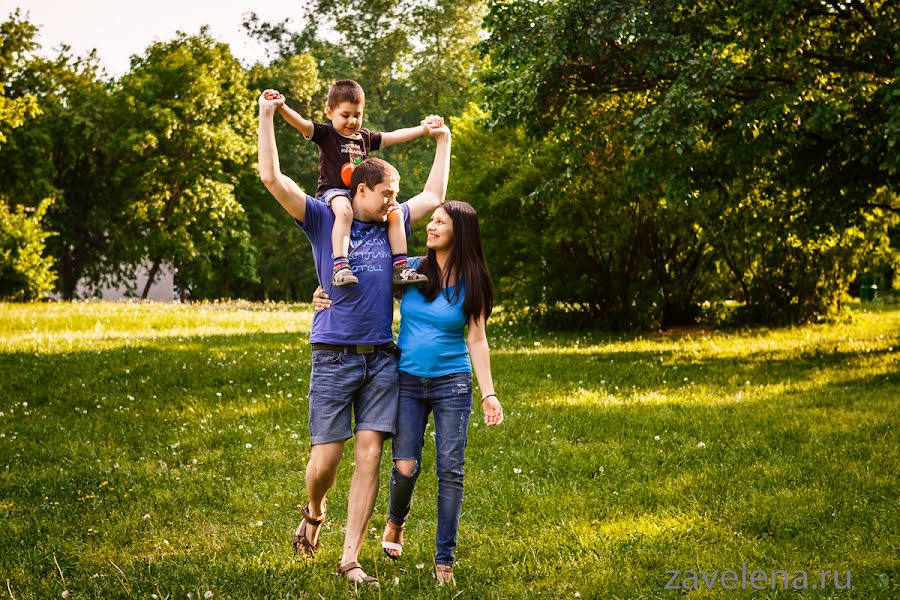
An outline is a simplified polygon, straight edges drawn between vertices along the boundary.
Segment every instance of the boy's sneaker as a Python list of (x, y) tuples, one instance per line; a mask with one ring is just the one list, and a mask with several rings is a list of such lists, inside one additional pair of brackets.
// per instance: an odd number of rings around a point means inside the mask
[(410, 266), (401, 267), (399, 266), (394, 266), (392, 283), (395, 285), (420, 285), (428, 283), (428, 279), (425, 275), (418, 273), (415, 269)]
[(349, 267), (344, 267), (333, 272), (332, 283), (333, 285), (338, 286), (354, 285), (358, 284), (358, 279)]

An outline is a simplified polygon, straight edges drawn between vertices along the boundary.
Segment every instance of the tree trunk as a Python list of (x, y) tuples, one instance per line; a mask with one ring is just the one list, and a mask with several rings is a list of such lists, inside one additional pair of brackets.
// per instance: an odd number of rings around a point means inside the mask
[(148, 275), (148, 279), (141, 296), (141, 301), (147, 300), (146, 299), (158, 274), (160, 267), (161, 259), (154, 259), (153, 265)]

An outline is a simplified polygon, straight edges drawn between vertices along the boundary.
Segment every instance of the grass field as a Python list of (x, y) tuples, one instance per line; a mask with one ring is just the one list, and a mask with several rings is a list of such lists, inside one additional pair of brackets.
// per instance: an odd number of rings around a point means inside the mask
[[(433, 443), (429, 443), (401, 561), (390, 563), (377, 545), (387, 509), (384, 485), (361, 562), (383, 582), (381, 590), (359, 590), (364, 598), (898, 598), (900, 590), (900, 308), (858, 308), (849, 323), (776, 330), (670, 332), (650, 335), (558, 334), (494, 325), (490, 330), (495, 381), (508, 419), (498, 431), (472, 419), (455, 589), (436, 588), (430, 575), (436, 515)], [(352, 593), (332, 572), (340, 554), (350, 468), (349, 450), (332, 494), (319, 557), (295, 563), (290, 552), (307, 456), (308, 306), (80, 304), (0, 305), (0, 594), (15, 598), (161, 598), (340, 598)], [(802, 587), (801, 570), (808, 572), (807, 591), (785, 590), (783, 575), (761, 590), (731, 591), (702, 578), (747, 564), (748, 572), (787, 570), (789, 587)], [(822, 569), (837, 570), (842, 589), (819, 585)], [(699, 590), (670, 592), (668, 569), (681, 571), (674, 583)]]

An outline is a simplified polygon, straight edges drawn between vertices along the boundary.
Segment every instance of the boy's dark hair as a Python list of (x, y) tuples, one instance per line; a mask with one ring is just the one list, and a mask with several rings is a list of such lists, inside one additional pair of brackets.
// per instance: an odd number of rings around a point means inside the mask
[(355, 104), (361, 104), (365, 102), (365, 95), (363, 89), (356, 81), (350, 80), (339, 80), (332, 84), (329, 90), (327, 101), (328, 108), (333, 109), (343, 102), (349, 102)]
[(371, 190), (384, 181), (394, 178), (399, 179), (400, 175), (396, 168), (385, 160), (378, 158), (367, 158), (358, 164), (353, 170), (350, 183), (351, 197), (355, 195), (359, 185), (364, 184)]

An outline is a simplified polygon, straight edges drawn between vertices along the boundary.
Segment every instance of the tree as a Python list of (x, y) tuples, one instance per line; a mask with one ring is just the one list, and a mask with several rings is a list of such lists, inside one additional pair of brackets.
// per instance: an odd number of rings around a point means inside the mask
[[(807, 3), (790, 0), (762, 3), (748, 0), (640, 3), (570, 0), (563, 2), (491, 2), (486, 24), (491, 36), (481, 45), (491, 67), (483, 77), (492, 125), (521, 124), (539, 147), (557, 143), (561, 162), (571, 168), (546, 172), (545, 190), (567, 190), (570, 196), (542, 196), (542, 205), (557, 206), (572, 199), (586, 207), (609, 198), (623, 208), (634, 201), (593, 184), (595, 170), (574, 170), (592, 145), (607, 146), (624, 159), (617, 168), (625, 177), (618, 183), (646, 208), (627, 216), (626, 229), (646, 230), (652, 238), (636, 235), (632, 254), (651, 259), (640, 271), (650, 284), (642, 298), (651, 305), (654, 294), (663, 302), (664, 322), (690, 314), (701, 298), (702, 282), (710, 279), (720, 295), (741, 298), (760, 321), (793, 322), (826, 317), (839, 308), (864, 240), (855, 234), (876, 208), (890, 213), (899, 210), (897, 195), (879, 191), (896, 189), (899, 96), (896, 92), (898, 9), (892, 2)], [(585, 271), (595, 264), (575, 258)]]
[[(258, 174), (255, 168), (243, 174), (238, 185), (238, 197), (246, 212), (253, 242), (259, 253), (257, 268), (261, 287), (253, 296), (259, 299), (307, 300), (317, 284), (317, 276), (313, 262), (308, 259), (309, 245), (302, 231), (293, 224), (282, 208), (260, 182)], [(256, 65), (249, 72), (250, 86), (256, 95), (269, 88), (278, 89), (290, 99), (290, 105), (304, 115), (314, 115), (321, 111), (324, 104), (316, 59), (309, 52), (277, 59), (267, 66)], [(317, 184), (318, 151), (316, 146), (305, 139), (282, 119), (276, 119), (275, 126), (281, 167), (304, 189), (313, 195)]]
[(16, 9), (5, 22), (0, 23), (0, 148), (6, 141), (6, 132), (22, 125), (27, 118), (39, 114), (34, 97), (29, 95), (11, 96), (7, 88), (11, 80), (20, 69), (28, 53), (36, 47), (34, 39), (37, 29), (34, 25), (21, 17), (20, 9)]
[[(234, 244), (248, 244), (246, 215), (233, 193), (240, 174), (248, 169), (255, 147), (253, 140), (253, 98), (247, 87), (247, 76), (225, 44), (217, 43), (204, 28), (194, 37), (181, 33), (172, 41), (151, 44), (144, 56), (133, 59), (131, 70), (121, 79), (114, 118), (120, 126), (116, 134), (116, 150), (122, 158), (121, 176), (127, 198), (127, 218), (133, 241), (131, 259), (133, 265), (148, 259), (151, 276), (141, 296), (145, 297), (164, 260), (177, 268), (180, 278), (189, 285), (198, 285), (214, 277), (220, 260)], [(232, 253), (230, 268), (233, 275), (252, 279), (255, 275), (252, 251)]]

